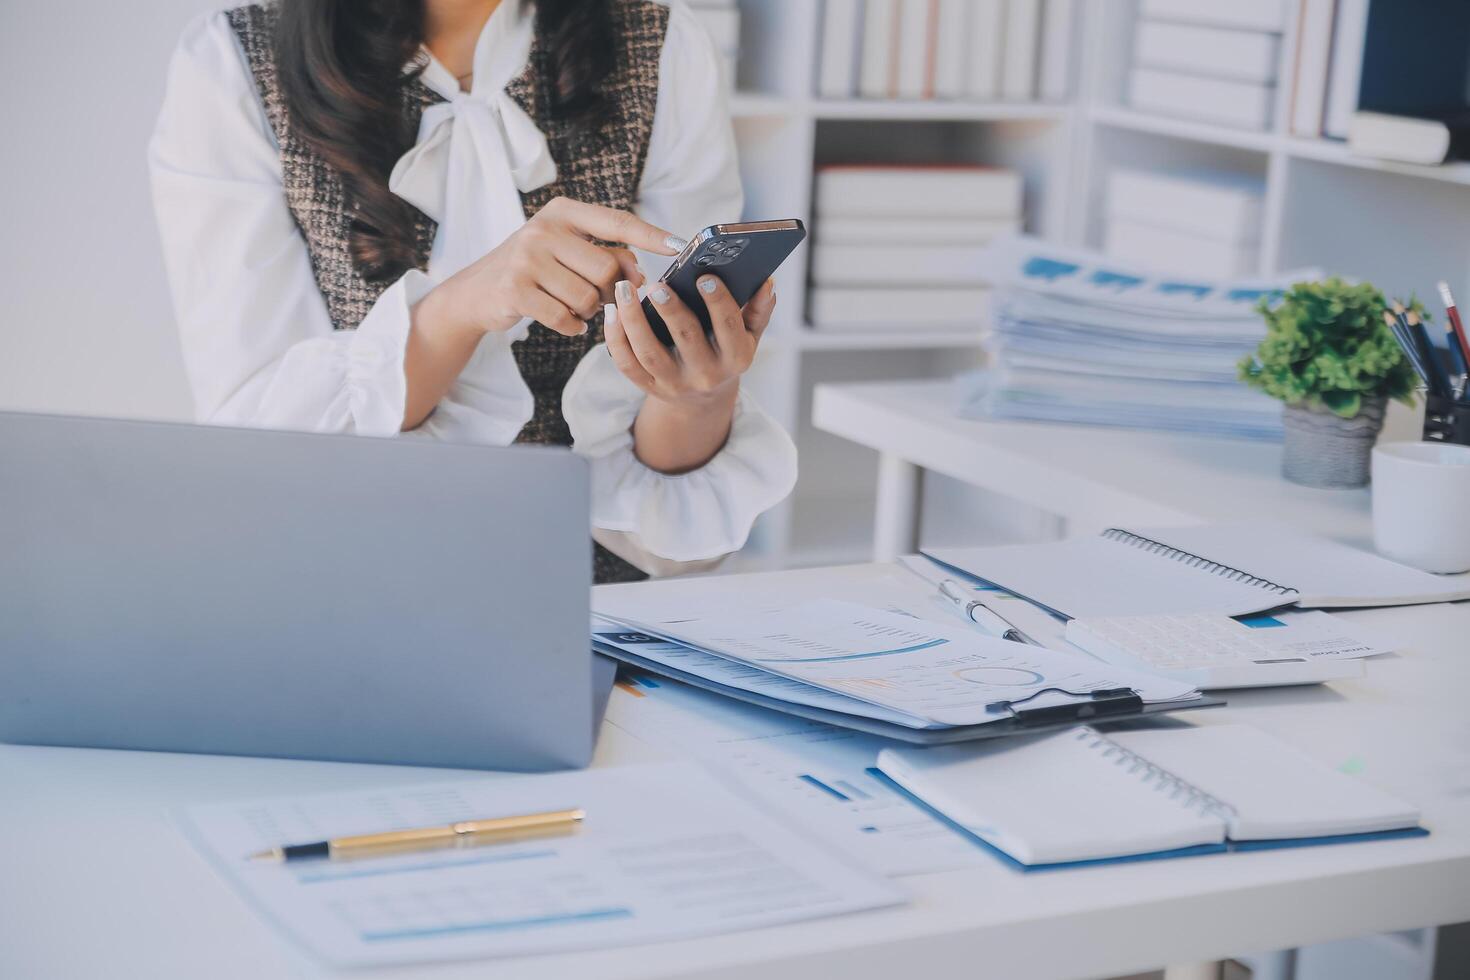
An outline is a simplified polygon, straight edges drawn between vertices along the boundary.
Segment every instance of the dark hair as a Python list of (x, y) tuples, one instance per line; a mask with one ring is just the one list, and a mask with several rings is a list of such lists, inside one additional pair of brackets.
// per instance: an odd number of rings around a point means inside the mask
[[(341, 175), (352, 215), (349, 245), (355, 268), (368, 279), (392, 279), (416, 264), (416, 210), (388, 190), (388, 177), (397, 160), (417, 138), (403, 110), (404, 90), (418, 75), (403, 68), (417, 56), (424, 37), (424, 0), (282, 0), (274, 44), (278, 74), (293, 130)], [(613, 68), (612, 23), (608, 0), (536, 0), (536, 28), (543, 56), (538, 63), (554, 117), (578, 126), (585, 123), (602, 107), (601, 84)]]

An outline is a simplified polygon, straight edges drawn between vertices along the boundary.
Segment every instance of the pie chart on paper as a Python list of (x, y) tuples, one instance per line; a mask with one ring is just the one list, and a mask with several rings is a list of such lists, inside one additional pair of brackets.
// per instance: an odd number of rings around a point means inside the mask
[(998, 687), (1023, 687), (1034, 686), (1044, 681), (1043, 675), (1030, 669), (1000, 666), (979, 666), (956, 671), (955, 676), (961, 680), (980, 685)]

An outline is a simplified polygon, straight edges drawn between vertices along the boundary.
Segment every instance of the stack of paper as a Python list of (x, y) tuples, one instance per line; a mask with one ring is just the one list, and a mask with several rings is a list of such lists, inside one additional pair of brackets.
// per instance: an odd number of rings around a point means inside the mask
[(967, 728), (1014, 720), (1017, 711), (1097, 703), (1092, 692), (1132, 689), (1144, 705), (1196, 701), (1199, 692), (1190, 684), (1103, 664), (1087, 656), (987, 636), (961, 623), (939, 624), (901, 613), (833, 599), (809, 600), (739, 615), (692, 615), (687, 606), (670, 602), (666, 609), (616, 592), (605, 592), (597, 599), (593, 633), (595, 650), (679, 678), (706, 681), (711, 689), (762, 694), (761, 704), (817, 707), (823, 713), (806, 716), (837, 720), (860, 730), (883, 731), (863, 721), (882, 723), (888, 731)]
[(1087, 252), (1062, 248), (1016, 236), (993, 244), (985, 253), (983, 271), (996, 288), (992, 367), (958, 378), (959, 413), (973, 417), (1082, 423), (1256, 438), (1280, 438), (1281, 405), (1237, 381), (1236, 364), (1264, 336), (1264, 325), (1254, 306), (1261, 298), (1278, 294), (1292, 281), (1314, 275), (1311, 271), (1267, 281), (1242, 280), (1231, 282), (1161, 276)]

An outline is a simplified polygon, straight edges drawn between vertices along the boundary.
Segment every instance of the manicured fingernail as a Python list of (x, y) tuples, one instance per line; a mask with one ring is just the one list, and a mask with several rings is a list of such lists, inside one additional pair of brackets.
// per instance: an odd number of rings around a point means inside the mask
[(618, 325), (618, 308), (613, 304), (605, 304), (604, 309), (604, 329)]
[(664, 241), (665, 247), (672, 251), (681, 252), (688, 244), (688, 240), (675, 235), (669, 235)]
[(631, 301), (632, 295), (632, 288), (630, 284), (627, 280), (621, 280), (616, 283), (615, 292), (617, 298), (619, 302), (627, 302)]
[(651, 293), (651, 297), (656, 304), (662, 305), (668, 302), (670, 298), (669, 292), (664, 287), (658, 287)]
[(700, 279), (698, 285), (699, 290), (706, 294), (712, 294), (716, 291), (717, 285), (717, 279), (713, 276), (707, 276)]

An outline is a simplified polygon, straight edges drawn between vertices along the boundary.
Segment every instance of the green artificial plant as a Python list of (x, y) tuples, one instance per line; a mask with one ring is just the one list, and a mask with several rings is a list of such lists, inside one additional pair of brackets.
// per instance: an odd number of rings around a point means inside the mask
[[(1290, 405), (1325, 408), (1342, 418), (1357, 416), (1365, 399), (1383, 395), (1411, 405), (1416, 376), (1382, 317), (1388, 308), (1383, 294), (1369, 283), (1350, 284), (1335, 276), (1324, 281), (1296, 283), (1282, 296), (1262, 300), (1257, 307), (1267, 323), (1267, 334), (1254, 353), (1239, 362), (1239, 376), (1246, 384)], [(1410, 306), (1427, 324), (1428, 315), (1416, 300)]]

